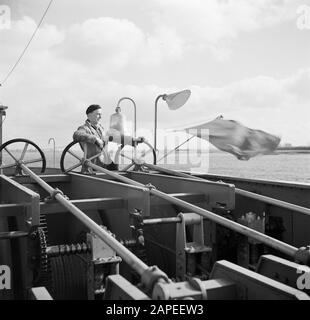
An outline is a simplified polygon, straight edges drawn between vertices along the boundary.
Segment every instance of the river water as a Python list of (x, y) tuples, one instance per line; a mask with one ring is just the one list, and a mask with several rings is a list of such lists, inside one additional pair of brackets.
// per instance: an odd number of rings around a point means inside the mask
[[(188, 170), (195, 172), (209, 173), (213, 174), (226, 175), (245, 178), (249, 178), (301, 182), (305, 182), (310, 183), (310, 153), (295, 153), (277, 154), (257, 156), (247, 161), (243, 161), (239, 160), (234, 156), (228, 153), (222, 152), (204, 152), (200, 154), (195, 152), (189, 154), (185, 151), (179, 151), (179, 161), (173, 161), (178, 159), (173, 154), (169, 155), (167, 161), (163, 160), (158, 162), (169, 168)], [(188, 161), (184, 164), (186, 157)]]
[[(219, 151), (205, 151), (200, 152), (185, 150), (181, 150), (178, 152), (171, 153), (169, 156), (158, 162), (159, 165), (169, 168), (202, 173), (225, 175), (246, 178), (282, 181), (288, 181), (306, 183), (310, 183), (310, 153), (294, 153), (276, 154), (257, 156), (247, 161), (239, 160), (231, 154)], [(43, 150), (46, 157), (48, 167), (60, 168), (60, 158), (62, 150), (56, 150), (55, 155), (55, 166), (54, 163), (54, 155), (53, 150)], [(4, 163), (11, 163), (12, 159), (8, 159), (8, 155), (4, 154), (3, 157)], [(72, 157), (69, 161), (68, 166), (75, 164), (77, 160)], [(38, 156), (30, 153), (27, 157), (38, 159)], [(161, 151), (156, 159), (160, 159), (163, 155)], [(146, 160), (149, 162), (153, 161), (151, 156)], [(41, 163), (33, 164), (34, 165), (41, 165)], [(125, 159), (126, 163), (130, 161)]]

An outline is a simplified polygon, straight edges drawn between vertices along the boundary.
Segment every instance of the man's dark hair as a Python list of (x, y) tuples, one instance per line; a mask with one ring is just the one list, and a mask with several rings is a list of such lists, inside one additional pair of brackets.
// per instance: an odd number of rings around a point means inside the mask
[(97, 104), (93, 104), (91, 105), (87, 108), (86, 112), (87, 116), (88, 114), (93, 112), (94, 111), (98, 109), (101, 109), (101, 106)]

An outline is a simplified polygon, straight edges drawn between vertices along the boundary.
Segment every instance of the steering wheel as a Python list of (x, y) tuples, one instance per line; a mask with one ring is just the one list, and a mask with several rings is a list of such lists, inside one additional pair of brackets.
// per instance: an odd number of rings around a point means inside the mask
[(115, 155), (115, 159), (118, 161), (117, 163), (125, 168), (130, 167), (131, 164), (142, 165), (146, 162), (147, 163), (151, 163), (156, 164), (156, 153), (154, 149), (150, 143), (143, 139), (139, 142), (135, 142), (133, 146), (127, 145), (119, 147)]
[(60, 167), (62, 172), (66, 173), (71, 171), (80, 172), (79, 168), (82, 167), (82, 172), (87, 172), (87, 166), (85, 166), (85, 161), (90, 161), (100, 157), (103, 163), (108, 163), (109, 157), (105, 148), (100, 152), (93, 156), (87, 159), (87, 145), (85, 142), (83, 145), (83, 150), (79, 142), (74, 141), (69, 143), (63, 151), (61, 155), (60, 162)]
[(27, 139), (19, 138), (17, 139), (13, 139), (8, 141), (1, 145), (0, 149), (0, 153), (2, 153), (2, 162), (0, 166), (0, 170), (7, 169), (15, 167), (15, 175), (22, 175), (21, 162), (25, 165), (37, 163), (42, 163), (38, 168), (42, 174), (46, 168), (46, 159), (44, 154), (42, 150), (33, 142)]
[[(62, 172), (66, 173), (72, 171), (81, 172), (80, 166), (82, 168), (82, 172), (87, 172), (87, 168), (85, 165), (86, 160), (90, 161), (95, 159), (101, 156), (101, 162), (107, 164), (111, 163), (111, 156), (110, 158), (111, 151), (108, 150), (109, 142), (106, 146), (101, 152), (87, 159), (87, 144), (85, 143), (82, 150), (80, 143), (73, 141), (63, 150), (60, 160), (60, 167)], [(156, 155), (155, 151), (151, 145), (146, 141), (141, 141), (141, 143), (134, 143), (134, 146), (124, 145), (119, 145), (115, 153), (114, 159), (116, 164), (127, 167), (131, 167), (135, 163), (143, 163), (145, 158), (148, 162), (156, 163)]]

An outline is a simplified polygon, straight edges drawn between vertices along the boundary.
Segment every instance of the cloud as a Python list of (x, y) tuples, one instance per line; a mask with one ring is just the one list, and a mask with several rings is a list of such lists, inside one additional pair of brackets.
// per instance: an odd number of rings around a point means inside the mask
[(296, 11), (297, 1), (293, 0), (221, 0), (194, 0), (190, 1), (184, 0), (157, 0), (158, 8), (154, 14), (154, 24), (158, 26), (163, 25), (173, 30), (186, 45), (188, 50), (201, 50), (201, 48), (207, 48), (220, 60), (227, 60), (230, 56), (229, 51), (229, 47), (232, 41), (236, 39), (241, 33), (247, 33), (274, 26), (296, 18)]
[(70, 60), (75, 60), (82, 64), (92, 65), (96, 67), (99, 64), (108, 68), (109, 70), (122, 67), (128, 63), (130, 58), (143, 41), (144, 36), (141, 30), (128, 20), (120, 20), (106, 17), (104, 18), (86, 20), (81, 24), (75, 24), (66, 31), (66, 36), (65, 41), (56, 48), (57, 52)]
[[(0, 72), (1, 76), (0, 81), (4, 80), (5, 75), (6, 75), (15, 63), (27, 44), (36, 28), (36, 24), (30, 17), (25, 17), (17, 21), (12, 21), (11, 28), (10, 30), (1, 30), (0, 35), (0, 43), (4, 43), (5, 45), (1, 46), (0, 57)], [(28, 71), (34, 73), (37, 69), (37, 67), (45, 63), (48, 55), (50, 57), (50, 49), (54, 46), (62, 42), (64, 38), (64, 34), (53, 25), (43, 25), (38, 31), (35, 37), (35, 41), (32, 41), (22, 59), (22, 63), (17, 66), (17, 70), (21, 73), (25, 72), (24, 77), (28, 77)], [(14, 76), (9, 80), (14, 82)]]
[[(5, 50), (12, 47), (20, 46), (23, 48), (29, 40), (35, 30), (37, 26), (35, 21), (31, 18), (26, 16), (19, 20), (15, 21), (14, 19), (11, 23), (11, 28), (7, 30), (1, 30), (0, 35), (0, 41), (6, 45), (1, 47), (1, 55), (6, 52)], [(35, 39), (31, 44), (31, 48), (36, 48), (42, 50), (48, 49), (57, 44), (63, 41), (64, 37), (64, 33), (59, 30), (54, 25), (44, 24), (37, 32)]]
[(64, 42), (55, 47), (54, 51), (62, 57), (72, 60), (72, 59), (81, 64), (98, 69), (98, 66), (105, 72), (111, 73), (131, 64), (142, 66), (149, 65), (157, 65), (167, 59), (176, 59), (182, 56), (182, 47), (181, 42), (173, 32), (173, 30), (163, 27), (156, 29), (154, 33), (148, 35), (144, 32), (132, 22), (125, 19), (119, 19), (108, 17), (102, 17), (95, 19), (89, 19), (80, 24), (76, 24), (70, 27), (66, 32), (65, 38)]
[(302, 102), (309, 103), (310, 97), (309, 82), (310, 84), (310, 74), (309, 69), (303, 69), (305, 70), (300, 70), (293, 76), (284, 80), (283, 82), (285, 86), (285, 87), (289, 93), (297, 97)]

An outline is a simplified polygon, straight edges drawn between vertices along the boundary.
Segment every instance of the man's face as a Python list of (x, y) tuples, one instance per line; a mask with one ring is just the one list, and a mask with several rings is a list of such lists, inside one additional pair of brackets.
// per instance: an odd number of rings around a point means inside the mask
[(100, 109), (98, 109), (88, 114), (87, 116), (91, 124), (96, 125), (98, 124), (101, 119), (102, 115), (102, 110)]

